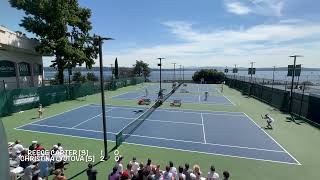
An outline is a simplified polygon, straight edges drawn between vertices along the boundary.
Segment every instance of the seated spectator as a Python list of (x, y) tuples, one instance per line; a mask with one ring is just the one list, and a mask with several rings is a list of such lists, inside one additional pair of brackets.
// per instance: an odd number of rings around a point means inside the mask
[(41, 161), (39, 163), (39, 167), (40, 171), (39, 176), (44, 179), (47, 180), (48, 180), (48, 176), (50, 175), (49, 169), (50, 163), (49, 164), (49, 159), (44, 159), (46, 158), (50, 158), (45, 156), (47, 155), (42, 154)]
[(57, 143), (57, 146), (59, 151), (63, 151), (63, 146), (62, 148), (61, 143)]
[(32, 141), (32, 143), (29, 147), (30, 152), (31, 151), (35, 150), (37, 142), (38, 141)]
[(155, 169), (154, 176), (154, 180), (158, 180), (163, 179), (162, 173), (160, 169), (160, 165), (157, 165)]
[(128, 175), (127, 171), (123, 171), (123, 172), (120, 177), (120, 180), (128, 180), (129, 178), (129, 173)]
[(138, 179), (141, 180), (143, 180), (144, 171), (145, 169), (144, 168), (144, 164), (141, 162), (139, 165), (138, 175)]
[(118, 161), (117, 161), (115, 166), (117, 167), (117, 173), (122, 174), (123, 170), (123, 166), (122, 162), (123, 158), (124, 157), (120, 156), (119, 157)]
[(32, 175), (32, 170), (31, 166), (27, 166), (29, 167), (24, 168), (24, 173), (21, 177), (21, 180), (32, 180), (33, 174)]
[(166, 166), (166, 171), (163, 172), (163, 180), (174, 180), (174, 177), (170, 171), (170, 166)]
[(129, 179), (131, 179), (133, 177), (134, 173), (132, 169), (132, 165), (130, 164), (131, 163), (127, 164), (127, 169), (125, 170), (128, 174), (129, 175)]
[(189, 167), (189, 165), (187, 162), (185, 165), (185, 168), (183, 172), (186, 176), (186, 180), (191, 180), (190, 173), (191, 175), (192, 171)]
[(200, 166), (198, 165), (194, 165), (193, 168), (193, 173), (195, 176), (197, 180), (201, 179), (201, 175), (202, 173), (200, 169)]
[(185, 180), (186, 179), (186, 175), (184, 174), (183, 173), (183, 168), (184, 167), (180, 166), (178, 168), (178, 173), (176, 175), (176, 180), (180, 179)]
[(114, 165), (113, 170), (110, 174), (109, 173), (108, 180), (119, 180), (120, 179), (120, 175), (121, 174), (117, 173), (118, 169), (116, 165), (115, 167)]
[(51, 157), (53, 160), (54, 169), (56, 170), (60, 169), (61, 172), (65, 171), (64, 170), (64, 162), (63, 160), (64, 156), (61, 152), (57, 150), (57, 146), (55, 144), (52, 152), (51, 150)]
[(210, 167), (210, 171), (209, 171), (207, 176), (207, 180), (218, 180), (219, 178), (219, 176), (217, 172), (215, 172), (215, 167), (213, 165)]
[(30, 164), (31, 166), (31, 163), (27, 157), (28, 157), (27, 151), (26, 150), (22, 150), (24, 151), (21, 151), (21, 156), (19, 162), (19, 166), (23, 168), (24, 169), (28, 167)]
[(93, 170), (93, 166), (90, 162), (88, 165), (88, 168), (86, 172), (87, 172), (88, 180), (96, 180), (97, 178), (96, 179), (97, 172), (94, 168)]
[(37, 143), (35, 149), (35, 150), (40, 151), (44, 150), (46, 149), (42, 146), (41, 145), (40, 143)]
[(229, 172), (228, 171), (224, 171), (223, 174), (224, 180), (228, 180), (230, 176)]
[(137, 162), (135, 157), (134, 156), (131, 162), (130, 160), (130, 163), (132, 167), (132, 171), (135, 173), (137, 173), (139, 168), (139, 163)]
[(16, 140), (14, 145), (12, 149), (12, 156), (15, 157), (16, 157), (16, 152), (18, 151), (22, 152), (24, 149), (23, 145), (21, 145), (21, 141), (20, 140)]
[(67, 179), (60, 169), (58, 169), (54, 171), (54, 175), (55, 175), (53, 179), (54, 180), (67, 180)]
[(176, 177), (177, 171), (177, 169), (173, 166), (173, 162), (171, 160), (169, 163), (170, 169), (171, 174), (172, 172), (173, 177)]
[(152, 170), (152, 161), (149, 157), (147, 161), (146, 168), (149, 172), (150, 171)]

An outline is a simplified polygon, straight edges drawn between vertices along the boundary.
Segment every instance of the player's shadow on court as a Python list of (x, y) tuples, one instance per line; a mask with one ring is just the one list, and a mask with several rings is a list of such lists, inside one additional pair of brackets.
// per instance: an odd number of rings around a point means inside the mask
[(302, 118), (297, 116), (291, 115), (290, 117), (286, 117), (286, 122), (290, 123), (294, 123), (298, 125), (301, 125), (305, 123), (305, 122)]

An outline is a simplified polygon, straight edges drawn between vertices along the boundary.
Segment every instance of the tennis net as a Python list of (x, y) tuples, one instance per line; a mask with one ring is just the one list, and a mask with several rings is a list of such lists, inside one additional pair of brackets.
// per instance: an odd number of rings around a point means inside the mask
[(161, 106), (163, 102), (169, 98), (180, 86), (182, 84), (179, 84), (176, 88), (172, 89), (170, 93), (166, 94), (163, 98), (164, 99), (157, 99), (157, 100), (151, 107), (138, 117), (134, 120), (131, 122), (120, 131), (116, 134), (116, 147), (120, 146), (141, 124), (159, 107)]

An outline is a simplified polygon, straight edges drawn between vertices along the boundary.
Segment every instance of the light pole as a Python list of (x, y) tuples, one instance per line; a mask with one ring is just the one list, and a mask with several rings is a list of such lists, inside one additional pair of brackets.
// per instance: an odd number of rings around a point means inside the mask
[(179, 65), (180, 69), (180, 80), (182, 80), (182, 65)]
[(273, 75), (272, 86), (272, 90), (273, 92), (274, 84), (275, 72), (276, 66), (273, 66)]
[(251, 84), (253, 81), (252, 82), (253, 75), (253, 64), (256, 62), (250, 62), (251, 66), (250, 77)]
[(104, 80), (103, 71), (102, 46), (103, 40), (114, 40), (111, 38), (104, 38), (100, 36), (96, 36), (95, 35), (94, 40), (99, 47), (99, 58), (100, 68), (99, 66), (100, 72), (100, 81), (101, 91), (102, 109), (103, 129), (104, 147), (104, 160), (108, 160), (110, 156), (108, 155), (107, 142), (107, 136), (106, 119), (105, 104), (104, 87)]
[(183, 84), (184, 82), (184, 65), (183, 67)]
[(160, 89), (159, 93), (163, 94), (162, 93), (162, 86), (161, 85), (162, 77), (161, 73), (162, 69), (162, 59), (166, 59), (164, 58), (156, 58), (160, 60), (160, 63), (158, 65), (160, 68)]
[(175, 83), (176, 79), (175, 68), (176, 63), (172, 63), (174, 66), (174, 73), (173, 80)]
[(292, 72), (292, 79), (291, 83), (290, 98), (289, 113), (293, 112), (292, 111), (292, 106), (293, 102), (292, 104), (293, 98), (293, 91), (294, 79), (295, 75), (296, 63), (296, 58), (299, 57), (304, 57), (300, 55), (293, 55), (288, 57), (293, 57), (294, 59), (293, 69)]
[(111, 81), (113, 81), (113, 64), (110, 64), (111, 70)]

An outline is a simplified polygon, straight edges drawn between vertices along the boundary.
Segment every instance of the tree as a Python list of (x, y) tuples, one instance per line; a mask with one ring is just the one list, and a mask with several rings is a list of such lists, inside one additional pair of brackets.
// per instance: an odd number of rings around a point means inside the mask
[(80, 71), (78, 71), (74, 73), (72, 78), (72, 82), (73, 81), (77, 83), (78, 83), (83, 82), (81, 83), (86, 82), (86, 77), (83, 75), (82, 75)]
[(119, 72), (118, 65), (118, 61), (116, 57), (115, 61), (115, 65), (114, 74), (116, 79), (120, 78), (119, 77)]
[(120, 67), (119, 69), (119, 73), (120, 77), (133, 77), (134, 76), (133, 69), (134, 68), (124, 67)]
[(86, 79), (89, 81), (93, 81), (94, 82), (98, 81), (98, 77), (93, 73), (89, 72), (88, 71)]
[(147, 81), (147, 77), (149, 77), (151, 72), (151, 69), (149, 68), (149, 64), (146, 63), (141, 60), (140, 61), (136, 60), (136, 65), (135, 63), (133, 71), (135, 75), (141, 77), (142, 75), (145, 79), (145, 81)]
[(91, 68), (94, 63), (94, 61), (97, 57), (98, 50), (97, 46), (93, 44), (92, 38), (89, 34), (89, 32), (92, 28), (89, 19), (91, 17), (91, 13), (90, 9), (80, 7), (77, 0), (10, 0), (11, 6), (24, 11), (26, 15), (22, 20), (20, 26), (24, 27), (27, 31), (35, 34), (39, 44), (35, 49), (38, 53), (46, 55), (53, 55), (56, 57), (52, 62), (51, 67), (57, 68), (58, 74), (59, 84), (64, 84), (64, 77), (63, 72), (65, 68), (76, 67), (74, 66), (85, 64), (87, 68)]
[(210, 69), (202, 69), (199, 71), (195, 72), (193, 76), (192, 77), (193, 81), (198, 82), (200, 82), (202, 78), (203, 78), (205, 82), (210, 83), (220, 83), (224, 81), (225, 76), (223, 72), (220, 72), (215, 69), (214, 70)]

